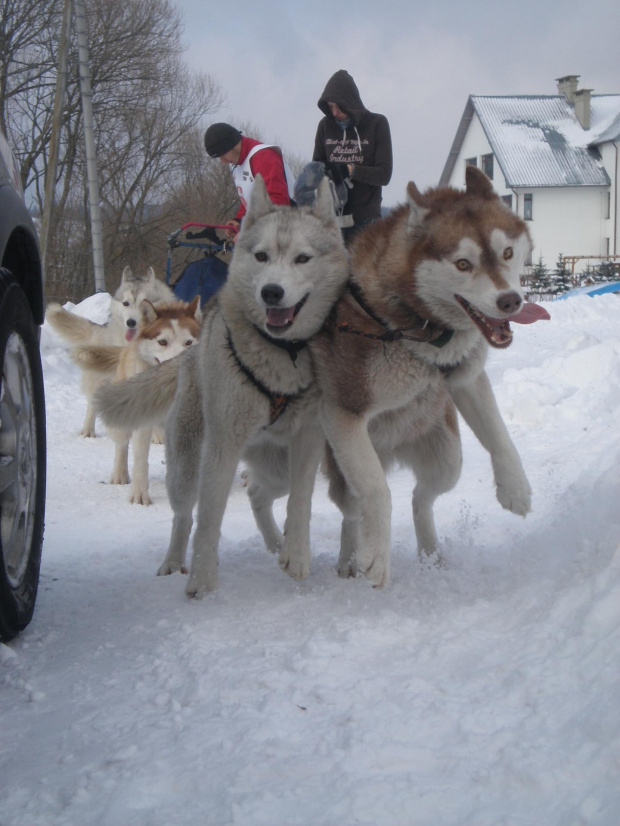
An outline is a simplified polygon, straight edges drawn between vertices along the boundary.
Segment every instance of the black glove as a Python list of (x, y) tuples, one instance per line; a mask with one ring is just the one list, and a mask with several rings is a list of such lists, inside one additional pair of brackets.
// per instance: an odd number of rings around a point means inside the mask
[(349, 176), (348, 167), (346, 163), (340, 163), (330, 162), (325, 164), (327, 173), (331, 177), (335, 184), (342, 184)]

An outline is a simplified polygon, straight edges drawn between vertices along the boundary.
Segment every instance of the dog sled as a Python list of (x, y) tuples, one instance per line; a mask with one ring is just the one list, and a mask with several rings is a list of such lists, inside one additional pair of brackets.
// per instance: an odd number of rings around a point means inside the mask
[[(228, 267), (233, 246), (231, 242), (219, 236), (225, 231), (230, 232), (230, 226), (189, 222), (170, 234), (167, 243), (167, 259), (165, 280), (179, 300), (190, 302), (196, 295), (200, 296), (202, 306), (224, 285), (228, 274)], [(179, 265), (174, 262), (175, 252), (182, 260)], [(180, 274), (175, 274), (175, 270), (180, 270)]]

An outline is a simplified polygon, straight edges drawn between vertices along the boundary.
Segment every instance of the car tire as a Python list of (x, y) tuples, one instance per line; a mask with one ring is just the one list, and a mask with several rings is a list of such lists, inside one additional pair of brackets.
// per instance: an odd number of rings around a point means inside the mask
[(45, 513), (46, 457), (45, 401), (38, 332), (27, 298), (19, 283), (9, 270), (0, 267), (0, 593), (0, 641), (8, 641), (29, 623), (33, 614), (38, 586)]

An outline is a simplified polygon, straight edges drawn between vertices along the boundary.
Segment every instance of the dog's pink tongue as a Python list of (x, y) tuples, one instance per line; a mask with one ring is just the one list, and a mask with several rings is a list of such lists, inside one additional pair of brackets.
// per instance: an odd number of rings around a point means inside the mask
[(136, 329), (134, 328), (132, 329), (128, 328), (125, 334), (125, 338), (127, 342), (131, 342), (136, 335)]
[(522, 324), (530, 324), (540, 320), (550, 320), (550, 315), (547, 310), (534, 303), (525, 303), (523, 306), (521, 311), (516, 315), (512, 316), (508, 319), (510, 322), (514, 322)]
[(285, 326), (293, 320), (295, 308), (291, 307), (289, 308), (268, 308), (266, 311), (268, 325), (275, 327)]

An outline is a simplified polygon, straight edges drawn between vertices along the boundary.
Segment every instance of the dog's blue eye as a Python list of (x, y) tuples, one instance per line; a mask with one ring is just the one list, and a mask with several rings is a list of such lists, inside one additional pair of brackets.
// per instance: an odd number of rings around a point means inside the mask
[(295, 259), (295, 263), (298, 264), (302, 264), (306, 263), (310, 260), (310, 256), (305, 254), (299, 254)]
[(255, 259), (260, 262), (266, 262), (268, 259), (267, 253), (263, 252), (265, 251), (261, 251), (256, 253), (255, 254)]

